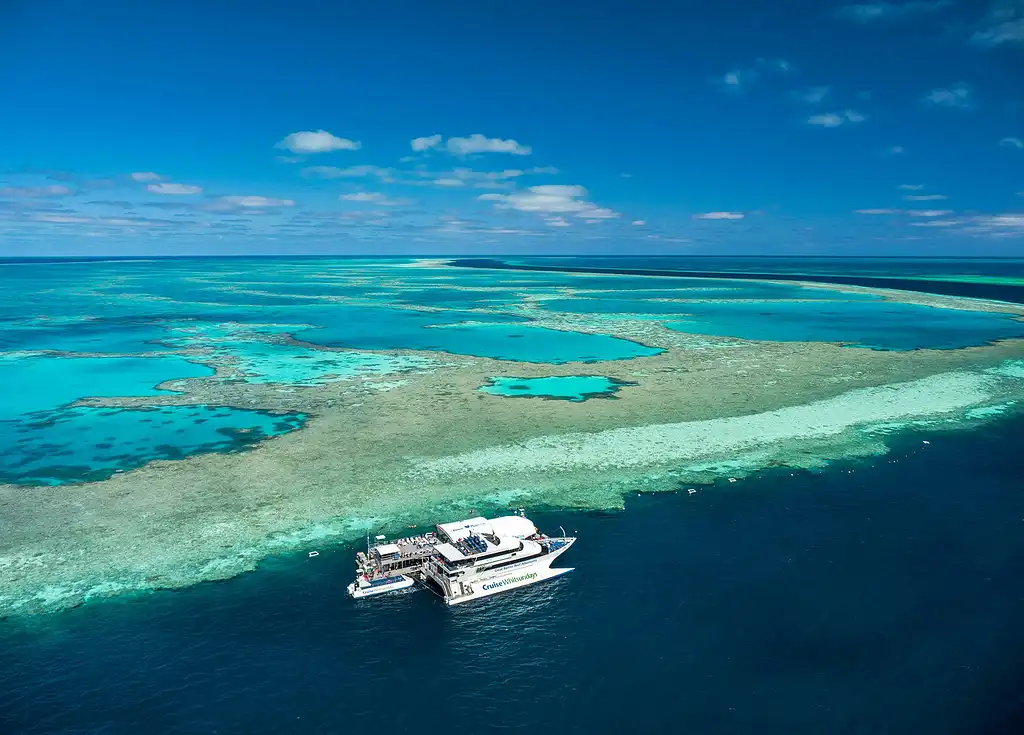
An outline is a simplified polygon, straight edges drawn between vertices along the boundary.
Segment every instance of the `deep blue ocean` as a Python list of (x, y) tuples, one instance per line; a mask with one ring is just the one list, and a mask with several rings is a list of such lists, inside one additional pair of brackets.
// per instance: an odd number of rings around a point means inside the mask
[(473, 733), (670, 733), (1014, 733), (1024, 725), (1024, 592), (1019, 575), (1024, 567), (1024, 418), (1012, 418), (968, 433), (901, 436), (887, 457), (835, 465), (822, 473), (775, 471), (696, 492), (629, 497), (624, 513), (532, 513), (541, 527), (577, 532), (581, 539), (563, 561), (577, 570), (553, 582), (452, 609), (424, 590), (358, 603), (345, 598), (355, 548), (321, 549), (320, 557), (288, 556), (234, 580), (84, 606), (62, 615), (0, 623), (0, 733), (404, 733), (442, 726)]

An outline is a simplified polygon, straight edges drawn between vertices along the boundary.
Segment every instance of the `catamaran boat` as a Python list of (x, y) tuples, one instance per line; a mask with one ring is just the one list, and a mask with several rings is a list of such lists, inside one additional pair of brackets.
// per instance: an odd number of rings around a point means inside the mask
[(518, 515), (488, 519), (481, 517), (436, 525), (434, 532), (384, 543), (385, 538), (378, 535), (376, 545), (368, 545), (367, 553), (357, 553), (357, 577), (348, 587), (348, 595), (357, 599), (405, 589), (419, 583), (429, 587), (439, 594), (448, 605), (459, 604), (554, 578), (569, 572), (573, 568), (551, 568), (551, 564), (575, 542), (576, 538), (566, 536), (550, 537), (539, 532), (536, 527), (522, 512)]

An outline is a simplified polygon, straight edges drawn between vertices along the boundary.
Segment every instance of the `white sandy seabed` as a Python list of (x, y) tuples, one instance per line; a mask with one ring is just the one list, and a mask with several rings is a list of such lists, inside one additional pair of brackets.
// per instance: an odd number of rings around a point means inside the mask
[[(921, 422), (965, 422), (994, 415), (1013, 407), (1013, 401), (1024, 396), (1024, 362), (1014, 361), (984, 372), (951, 372), (904, 383), (854, 390), (836, 397), (804, 405), (755, 414), (717, 419), (608, 430), (590, 434), (580, 433), (540, 437), (515, 445), (493, 447), (430, 461), (413, 474), (438, 479), (471, 475), (521, 475), (527, 473), (562, 473), (624, 470), (671, 465), (680, 469), (710, 467), (714, 461), (747, 456), (753, 465), (769, 456), (771, 447), (828, 442), (852, 433), (877, 437), (880, 429), (891, 430)], [(984, 406), (992, 406), (992, 411), (978, 411)]]

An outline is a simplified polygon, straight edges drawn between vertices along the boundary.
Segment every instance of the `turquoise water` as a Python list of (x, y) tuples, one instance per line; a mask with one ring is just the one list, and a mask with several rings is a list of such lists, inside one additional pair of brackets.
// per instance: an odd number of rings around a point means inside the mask
[(301, 413), (275, 414), (260, 411), (189, 405), (131, 409), (80, 407), (59, 409), (44, 415), (37, 414), (27, 421), (0, 421), (0, 482), (33, 485), (56, 485), (105, 479), (115, 472), (135, 468), (157, 459), (179, 459), (199, 453), (239, 451), (264, 439), (300, 429), (306, 418)]
[(694, 318), (671, 322), (666, 326), (688, 333), (734, 337), (751, 340), (837, 342), (885, 350), (954, 349), (978, 345), (1002, 339), (1024, 337), (1024, 322), (1006, 314), (945, 309), (890, 302), (764, 303), (703, 303), (687, 305), (687, 310)]
[(612, 398), (623, 386), (631, 384), (603, 376), (554, 376), (552, 377), (526, 378), (498, 377), (491, 378), (489, 384), (481, 387), (479, 391), (493, 395), (509, 397), (536, 397), (574, 402), (580, 402), (593, 398)]
[(248, 383), (265, 384), (271, 383), (309, 386), (364, 376), (389, 374), (428, 368), (432, 363), (428, 360), (416, 357), (393, 356), (361, 352), (316, 350), (297, 345), (251, 341), (235, 341), (216, 344), (215, 352), (228, 355), (237, 360), (236, 366), (244, 375), (243, 380)]
[(173, 391), (158, 390), (155, 386), (167, 380), (204, 377), (215, 374), (213, 369), (176, 356), (144, 358), (64, 358), (47, 356), (5, 357), (0, 354), (0, 383), (4, 388), (3, 399), (0, 403), (0, 420), (13, 420), (35, 412), (49, 410), (85, 398), (165, 395)]
[[(555, 364), (627, 359), (660, 354), (664, 350), (605, 335), (556, 330), (536, 326), (493, 324), (474, 324), (423, 329), (415, 333), (407, 333), (407, 346), (419, 350), (434, 351), (512, 361)], [(312, 332), (302, 332), (297, 338), (320, 344), (359, 347), (365, 349), (393, 349), (397, 347), (393, 335), (363, 335), (359, 341), (336, 342)]]
[(125, 353), (156, 352), (167, 350), (166, 346), (157, 341), (167, 339), (168, 333), (166, 327), (156, 324), (101, 320), (86, 320), (82, 321), (47, 323), (35, 322), (23, 325), (0, 327), (0, 352), (11, 351), (45, 351), (99, 353)]
[[(372, 354), (364, 351), (417, 350), (522, 362), (556, 364), (641, 358), (661, 353), (658, 348), (607, 335), (555, 330), (532, 323), (520, 308), (533, 297), (554, 295), (558, 289), (601, 289), (600, 295), (542, 301), (538, 309), (563, 314), (642, 314), (685, 332), (777, 341), (834, 341), (883, 349), (956, 348), (1024, 335), (1024, 324), (1005, 315), (918, 307), (838, 291), (752, 281), (406, 267), (406, 261), (326, 259), (228, 259), (36, 263), (7, 262), (0, 272), (0, 383), (6, 391), (0, 414), (7, 436), (26, 428), (33, 440), (56, 446), (61, 442), (41, 433), (39, 412), (53, 412), (81, 398), (159, 395), (155, 386), (171, 379), (212, 376), (214, 364), (236, 369), (245, 383), (311, 387), (341, 379), (437, 368), (437, 362), (420, 357)], [(183, 431), (174, 418), (157, 446), (156, 435), (124, 446), (115, 467), (103, 455), (64, 446), (86, 474), (136, 466), (155, 456), (180, 456), (232, 446), (202, 432)], [(577, 376), (577, 382), (530, 383), (524, 394), (574, 400), (614, 392), (594, 376)], [(218, 432), (275, 435), (249, 412), (235, 410), (213, 422)], [(54, 426), (75, 427), (102, 423), (86, 409), (65, 413)], [(131, 434), (136, 413), (101, 416)], [(23, 354), (40, 351), (79, 354), (128, 355), (108, 358), (72, 358)], [(190, 358), (169, 353), (187, 348), (199, 351)], [(45, 469), (23, 458), (17, 460), (38, 473)], [(654, 298), (684, 298), (684, 303), (657, 302)], [(288, 344), (289, 335), (307, 344)], [(506, 385), (498, 383), (491, 388), (500, 394)], [(787, 304), (779, 299), (810, 299)], [(739, 299), (708, 303), (701, 299)]]

